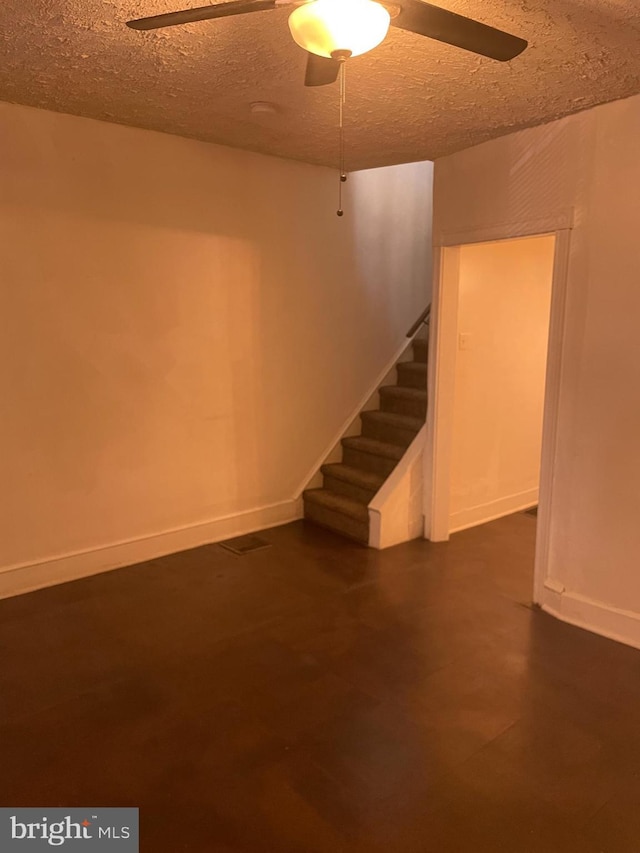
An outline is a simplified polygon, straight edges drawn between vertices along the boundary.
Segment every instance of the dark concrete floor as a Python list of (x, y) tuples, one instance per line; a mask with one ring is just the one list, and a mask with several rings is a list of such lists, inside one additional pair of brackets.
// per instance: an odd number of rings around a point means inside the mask
[(302, 522), (266, 532), (273, 548), (238, 558), (216, 545), (0, 602), (0, 806), (140, 806), (143, 852), (396, 853), (638, 853), (640, 849), (640, 652), (565, 625), (530, 608), (535, 519), (522, 513), (457, 535), (447, 545), (416, 542), (379, 553), (354, 545)]

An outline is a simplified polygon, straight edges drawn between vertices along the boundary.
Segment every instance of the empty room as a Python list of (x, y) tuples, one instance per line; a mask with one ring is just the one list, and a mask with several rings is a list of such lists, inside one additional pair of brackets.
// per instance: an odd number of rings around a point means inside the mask
[(630, 0), (440, 0), (223, 0), (202, 6), (202, 0), (7, 0), (0, 16), (0, 853), (50, 849), (172, 853), (637, 853), (640, 835), (640, 449), (639, 243), (640, 11)]

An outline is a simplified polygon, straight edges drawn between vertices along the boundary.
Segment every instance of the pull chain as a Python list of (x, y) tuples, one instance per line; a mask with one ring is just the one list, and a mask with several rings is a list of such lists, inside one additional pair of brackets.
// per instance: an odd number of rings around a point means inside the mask
[(339, 58), (340, 63), (339, 76), (340, 103), (339, 108), (339, 182), (338, 205), (337, 215), (340, 217), (344, 215), (342, 204), (342, 193), (343, 185), (347, 180), (345, 161), (344, 117), (344, 109), (346, 98), (346, 57)]

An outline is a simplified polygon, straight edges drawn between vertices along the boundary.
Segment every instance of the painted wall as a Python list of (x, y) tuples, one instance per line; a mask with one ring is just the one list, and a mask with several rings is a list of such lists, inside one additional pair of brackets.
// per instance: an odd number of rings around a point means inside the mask
[[(124, 542), (143, 542), (136, 559), (295, 516), (300, 511), (296, 498), (315, 460), (399, 345), (408, 327), (429, 299), (432, 164), (426, 163), (360, 173), (351, 180), (344, 219), (336, 218), (337, 176), (330, 170), (134, 129), (0, 103), (0, 398), (1, 497), (0, 570), (38, 563), (45, 583), (59, 571), (47, 561)], [(170, 531), (187, 532), (178, 539), (156, 539)], [(109, 567), (115, 560), (106, 555), (93, 568)], [(130, 562), (131, 550), (115, 562)]]
[(424, 529), (424, 452), (426, 440), (426, 426), (423, 426), (403, 457), (373, 499), (369, 505), (370, 534), (369, 546), (378, 549), (384, 549), (422, 537)]
[(452, 532), (537, 504), (538, 495), (550, 302), (553, 273), (555, 237), (544, 237), (468, 245), (450, 251), (459, 252), (458, 307), (458, 346), (455, 374), (450, 497), (450, 528)]
[(640, 96), (599, 107), (542, 127), (526, 130), (440, 160), (435, 166), (435, 241), (442, 243), (447, 235), (485, 229), (500, 230), (501, 236), (522, 233), (522, 224), (539, 222), (539, 231), (545, 230), (545, 220), (569, 215), (572, 209), (575, 226), (571, 234), (554, 475), (548, 566), (538, 590), (538, 600), (564, 617), (640, 646), (640, 525), (637, 518), (640, 501), (640, 336), (637, 329), (640, 306), (638, 230), (640, 226), (640, 194), (629, 190), (640, 183)]

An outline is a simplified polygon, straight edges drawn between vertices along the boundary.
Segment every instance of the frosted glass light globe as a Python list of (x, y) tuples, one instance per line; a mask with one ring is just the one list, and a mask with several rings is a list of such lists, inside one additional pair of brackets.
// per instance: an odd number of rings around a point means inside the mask
[(289, 25), (292, 36), (299, 46), (312, 53), (329, 58), (336, 52), (348, 52), (353, 56), (363, 54), (380, 44), (386, 36), (390, 25), (390, 14), (385, 8), (373, 0), (314, 0), (295, 9), (289, 17)]

